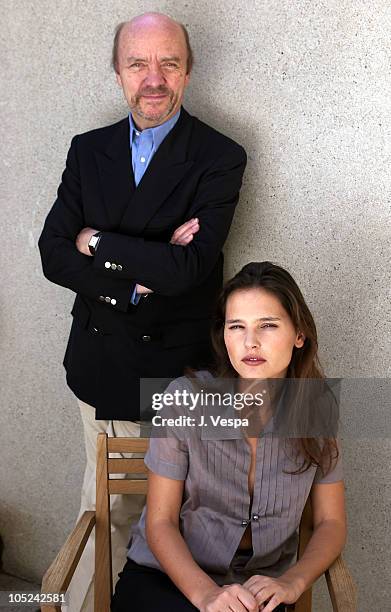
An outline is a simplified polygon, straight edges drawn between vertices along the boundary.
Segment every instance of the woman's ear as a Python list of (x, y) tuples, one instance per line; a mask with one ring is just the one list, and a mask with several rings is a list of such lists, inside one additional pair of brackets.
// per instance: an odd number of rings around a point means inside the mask
[(305, 336), (302, 332), (298, 332), (297, 337), (296, 335), (295, 346), (297, 348), (301, 348), (304, 344), (305, 340)]

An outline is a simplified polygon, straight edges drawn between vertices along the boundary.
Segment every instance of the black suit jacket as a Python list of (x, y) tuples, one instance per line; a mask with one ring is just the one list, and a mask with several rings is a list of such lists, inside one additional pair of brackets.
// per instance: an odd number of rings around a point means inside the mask
[[(245, 150), (235, 142), (190, 115), (182, 108), (179, 120), (158, 148), (137, 188), (134, 183), (129, 138), (128, 117), (113, 125), (73, 137), (56, 200), (46, 220), (39, 242), (44, 274), (48, 279), (77, 293), (72, 312), (74, 319), (64, 361), (68, 384), (79, 398), (96, 407), (96, 418), (137, 419), (139, 377), (180, 376), (185, 365), (197, 365), (197, 359), (207, 354), (209, 327), (215, 299), (222, 283), (222, 249), (232, 221), (246, 163)], [(95, 258), (86, 256), (76, 250), (75, 238), (86, 225), (103, 232)], [(199, 217), (200, 229), (187, 247), (170, 245), (169, 241), (174, 230), (192, 217)], [(154, 291), (136, 306), (130, 304), (131, 293), (136, 281)]]

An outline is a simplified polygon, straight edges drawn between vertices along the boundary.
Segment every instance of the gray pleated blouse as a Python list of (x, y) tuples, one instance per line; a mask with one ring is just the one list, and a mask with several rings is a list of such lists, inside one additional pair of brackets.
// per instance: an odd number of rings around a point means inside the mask
[[(179, 439), (175, 437), (161, 438), (151, 438), (148, 452), (145, 457), (145, 463), (151, 471), (161, 476), (184, 481), (184, 493), (180, 516), (180, 530), (195, 561), (219, 584), (224, 584), (228, 576), (235, 582), (243, 582), (256, 572), (275, 577), (280, 575), (295, 562), (298, 542), (298, 529), (305, 504), (313, 483), (332, 483), (343, 479), (341, 453), (329, 474), (323, 477), (320, 469), (313, 465), (303, 473), (294, 475), (287, 473), (299, 468), (300, 462), (296, 464), (293, 453), (286, 452), (285, 439), (272, 434), (260, 436), (257, 443), (256, 466), (252, 504), (248, 488), (248, 476), (251, 459), (251, 448), (242, 436), (233, 438), (230, 431), (225, 439), (214, 439), (207, 429), (202, 429), (200, 434)], [(147, 545), (145, 530), (146, 507), (144, 509), (138, 524), (134, 527), (128, 557), (139, 564), (162, 569)], [(248, 524), (251, 525), (253, 554), (248, 555), (240, 571), (233, 575), (231, 562), (236, 559), (235, 554)], [(176, 389), (191, 391), (191, 381), (183, 377), (172, 382), (169, 388), (170, 392)], [(208, 372), (197, 373), (205, 378), (212, 377)]]

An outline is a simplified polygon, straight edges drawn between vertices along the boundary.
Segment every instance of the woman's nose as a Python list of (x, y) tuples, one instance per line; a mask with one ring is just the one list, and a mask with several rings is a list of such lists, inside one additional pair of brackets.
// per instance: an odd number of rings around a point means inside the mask
[(260, 344), (260, 342), (256, 335), (253, 333), (249, 333), (246, 335), (245, 342), (246, 349), (259, 348)]

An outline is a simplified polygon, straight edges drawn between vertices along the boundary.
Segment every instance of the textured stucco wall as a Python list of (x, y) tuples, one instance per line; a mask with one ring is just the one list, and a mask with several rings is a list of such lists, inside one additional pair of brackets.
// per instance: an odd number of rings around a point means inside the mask
[[(3, 560), (7, 571), (38, 580), (70, 530), (77, 512), (84, 457), (80, 419), (74, 399), (66, 387), (61, 363), (70, 322), (71, 292), (48, 283), (42, 275), (36, 242), (46, 213), (53, 202), (72, 135), (113, 122), (128, 112), (109, 65), (114, 24), (146, 10), (163, 10), (188, 25), (197, 59), (186, 104), (188, 110), (245, 145), (249, 158), (241, 200), (226, 248), (227, 277), (248, 261), (269, 259), (288, 267), (301, 286), (318, 324), (323, 363), (329, 376), (368, 377), (389, 376), (391, 315), (389, 295), (390, 233), (390, 3), (386, 0), (301, 0), (239, 2), (233, 0), (186, 2), (40, 0), (2, 3), (1, 54), (3, 62), (1, 141), (2, 280), (1, 293), (0, 532), (6, 545)], [(371, 440), (364, 429), (361, 440), (345, 439), (344, 450), (350, 537), (345, 554), (361, 589), (360, 610), (383, 609), (391, 572), (389, 506), (391, 499), (390, 438)], [(329, 610), (320, 591), (315, 610)]]

